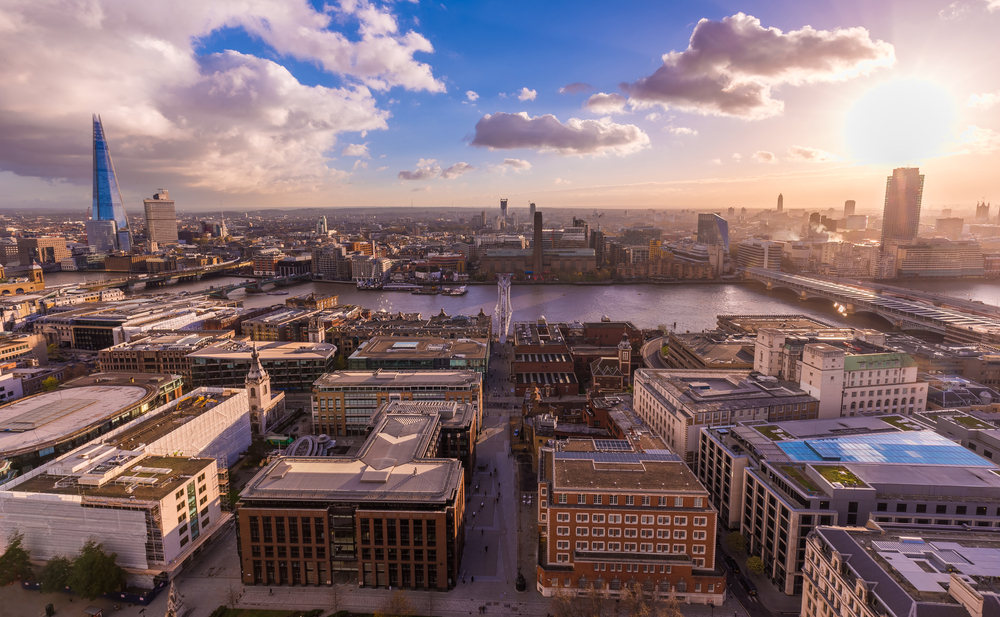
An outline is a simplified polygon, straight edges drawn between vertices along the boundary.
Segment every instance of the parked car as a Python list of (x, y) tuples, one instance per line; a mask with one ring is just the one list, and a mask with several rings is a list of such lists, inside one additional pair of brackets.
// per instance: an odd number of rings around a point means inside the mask
[(734, 572), (738, 574), (740, 573), (740, 569), (737, 561), (732, 557), (724, 553), (723, 557), (724, 561), (729, 568)]
[(750, 580), (742, 576), (739, 577), (739, 582), (748, 596), (757, 596), (757, 589), (754, 583)]

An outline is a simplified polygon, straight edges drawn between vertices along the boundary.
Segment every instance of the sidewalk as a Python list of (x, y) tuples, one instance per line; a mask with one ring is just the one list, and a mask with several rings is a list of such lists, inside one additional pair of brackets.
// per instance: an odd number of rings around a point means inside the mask
[[(735, 559), (739, 565), (742, 575), (752, 581), (757, 586), (757, 597), (761, 604), (773, 613), (793, 613), (797, 615), (801, 612), (802, 595), (789, 596), (775, 586), (770, 580), (763, 576), (748, 575), (746, 564), (749, 554), (735, 554), (730, 551), (726, 542), (727, 531), (719, 536), (719, 541), (717, 545), (719, 551), (729, 555)], [(717, 554), (717, 559), (722, 560), (722, 554)]]

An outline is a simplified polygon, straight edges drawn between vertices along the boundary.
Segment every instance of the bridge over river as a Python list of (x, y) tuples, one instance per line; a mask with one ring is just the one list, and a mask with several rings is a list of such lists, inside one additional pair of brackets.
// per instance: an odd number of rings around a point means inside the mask
[(860, 284), (848, 284), (761, 268), (747, 268), (744, 273), (747, 278), (764, 283), (768, 289), (783, 288), (796, 292), (801, 299), (822, 298), (831, 300), (842, 313), (870, 312), (879, 315), (901, 329), (925, 330), (943, 334), (946, 342), (956, 344), (982, 343), (1000, 346), (1000, 318), (992, 307), (986, 306), (973, 308), (969, 302), (940, 295), (931, 296), (923, 291), (910, 294), (905, 289), (877, 286), (873, 289)]

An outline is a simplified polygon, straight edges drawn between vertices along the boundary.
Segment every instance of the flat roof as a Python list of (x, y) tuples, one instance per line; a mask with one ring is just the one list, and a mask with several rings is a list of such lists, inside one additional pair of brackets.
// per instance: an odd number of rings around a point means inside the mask
[(140, 501), (159, 501), (188, 482), (199, 472), (208, 466), (215, 466), (215, 459), (179, 457), (147, 456), (136, 458), (134, 463), (110, 481), (100, 486), (92, 486), (77, 484), (71, 477), (40, 474), (25, 480), (10, 489), (12, 492), (76, 495), (87, 497), (119, 498), (129, 500), (133, 498)]
[(435, 337), (401, 337), (375, 336), (361, 346), (352, 354), (351, 358), (390, 359), (429, 358), (450, 358), (459, 357), (485, 358), (487, 354), (487, 340), (473, 338), (451, 339)]
[(147, 398), (152, 398), (158, 391), (158, 387), (137, 383), (133, 385), (89, 385), (80, 387), (64, 388), (31, 396), (0, 407), (0, 456), (11, 456), (53, 445), (106, 423)]
[(167, 410), (148, 417), (117, 434), (111, 439), (107, 439), (106, 443), (112, 444), (123, 450), (139, 450), (144, 446), (152, 443), (232, 397), (243, 391), (228, 389), (220, 393), (201, 393), (194, 391), (182, 398)]
[(454, 499), (463, 477), (462, 467), (458, 459), (424, 459), (401, 464), (390, 468), (376, 469), (359, 459), (328, 457), (298, 458), (292, 457), (280, 457), (255, 476), (241, 493), (241, 497), (249, 501), (274, 499), (279, 501), (294, 500), (337, 501), (360, 503), (434, 503), (445, 504)]
[[(337, 346), (326, 343), (297, 342), (266, 342), (257, 343), (257, 351), (262, 361), (285, 360), (326, 360), (336, 353)], [(234, 340), (228, 340), (204, 347), (189, 354), (190, 358), (223, 359), (244, 360), (249, 362), (254, 347), (249, 338)]]
[(644, 453), (622, 452), (555, 452), (547, 452), (546, 458), (551, 460), (553, 472), (553, 490), (585, 490), (660, 492), (681, 492), (707, 495), (707, 491), (677, 455), (662, 451), (648, 451)]
[(343, 370), (324, 374), (313, 384), (318, 388), (337, 388), (359, 386), (398, 388), (427, 387), (469, 387), (482, 383), (482, 376), (475, 371), (463, 370), (408, 371), (385, 369), (379, 369), (374, 371), (355, 371)]
[(215, 339), (214, 336), (195, 334), (165, 334), (149, 336), (135, 341), (118, 344), (105, 351), (156, 351), (160, 350), (175, 351), (193, 351)]

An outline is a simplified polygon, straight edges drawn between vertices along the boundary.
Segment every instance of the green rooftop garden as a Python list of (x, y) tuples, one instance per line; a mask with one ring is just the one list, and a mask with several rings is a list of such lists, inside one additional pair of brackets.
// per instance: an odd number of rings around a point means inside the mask
[(804, 466), (785, 465), (776, 467), (791, 480), (796, 483), (806, 491), (810, 493), (817, 493), (821, 492), (814, 482), (806, 475)]
[(839, 482), (846, 487), (863, 487), (867, 486), (863, 481), (847, 468), (843, 466), (824, 466), (814, 465), (813, 468), (825, 479), (832, 483)]
[(896, 415), (891, 416), (879, 417), (879, 419), (897, 428), (902, 431), (924, 430), (924, 428), (917, 423), (907, 418)]
[(951, 417), (951, 419), (960, 424), (969, 428), (986, 430), (995, 428), (997, 428), (990, 424), (982, 421), (974, 417), (966, 415), (956, 415)]
[(755, 429), (766, 437), (774, 441), (779, 441), (792, 438), (777, 425), (763, 425), (761, 426), (754, 426)]

